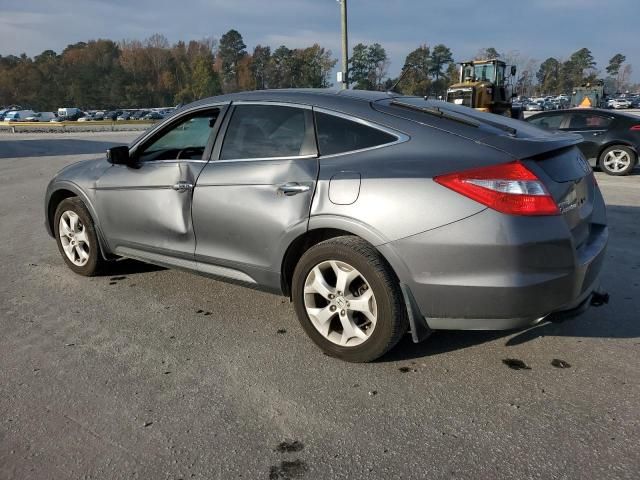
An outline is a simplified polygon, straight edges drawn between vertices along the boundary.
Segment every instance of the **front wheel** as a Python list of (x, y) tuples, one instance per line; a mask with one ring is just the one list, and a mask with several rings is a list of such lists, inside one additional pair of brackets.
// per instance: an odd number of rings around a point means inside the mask
[(635, 166), (637, 161), (637, 157), (634, 151), (628, 147), (620, 145), (615, 145), (604, 150), (600, 156), (599, 161), (599, 167), (607, 174), (615, 176), (620, 176), (629, 174)]
[(408, 328), (407, 316), (398, 282), (391, 268), (376, 249), (359, 237), (343, 236), (324, 241), (312, 247), (303, 255), (295, 269), (293, 277), (292, 292), (295, 309), (302, 326), (311, 339), (327, 354), (351, 362), (369, 362), (381, 356), (395, 346)]
[(92, 218), (84, 204), (78, 197), (64, 199), (57, 207), (54, 219), (54, 231), (59, 250), (68, 267), (76, 273), (86, 276), (94, 276), (103, 265), (104, 261), (101, 256), (100, 249)]

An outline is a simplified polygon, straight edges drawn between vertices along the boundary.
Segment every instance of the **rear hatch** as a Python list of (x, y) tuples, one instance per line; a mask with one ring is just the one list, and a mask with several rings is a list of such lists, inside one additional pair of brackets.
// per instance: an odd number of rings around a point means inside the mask
[[(427, 101), (419, 97), (396, 97), (398, 98), (375, 102), (373, 106), (377, 110), (436, 128), (442, 129), (473, 141), (499, 150), (521, 161), (538, 176), (545, 185), (556, 202), (565, 221), (573, 236), (577, 248), (584, 244), (589, 238), (596, 194), (596, 186), (591, 168), (575, 145), (582, 141), (582, 137), (572, 134), (543, 130), (525, 122), (439, 101)], [(430, 112), (423, 112), (406, 106), (411, 105), (418, 108), (427, 108)], [(441, 111), (443, 116), (439, 117), (433, 110)]]
[(576, 247), (579, 248), (588, 241), (590, 235), (596, 195), (596, 186), (591, 167), (578, 149), (574, 147), (569, 147), (548, 152), (528, 158), (523, 161), (543, 182), (556, 202), (560, 211), (572, 234)]

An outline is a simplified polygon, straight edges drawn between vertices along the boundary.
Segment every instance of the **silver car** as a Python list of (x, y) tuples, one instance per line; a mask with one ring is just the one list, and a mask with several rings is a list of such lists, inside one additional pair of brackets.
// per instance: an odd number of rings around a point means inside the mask
[(302, 327), (316, 344), (329, 355), (356, 362), (372, 361), (389, 350), (409, 331), (416, 342), (438, 329), (484, 330), (519, 328), (583, 311), (598, 292), (598, 281), (608, 237), (603, 199), (590, 168), (575, 145), (581, 138), (571, 134), (553, 134), (526, 123), (450, 104), (377, 92), (306, 90), (244, 92), (203, 100), (180, 109), (128, 146), (112, 147), (105, 157), (70, 165), (57, 174), (48, 186), (45, 201), (46, 225), (71, 271), (87, 276), (108, 269), (108, 262), (122, 256), (185, 270), (291, 297)]

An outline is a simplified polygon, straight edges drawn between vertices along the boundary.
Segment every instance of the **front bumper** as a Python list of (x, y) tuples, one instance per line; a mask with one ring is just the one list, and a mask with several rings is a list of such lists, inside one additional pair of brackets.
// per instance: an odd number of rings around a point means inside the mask
[(552, 313), (573, 309), (597, 290), (608, 238), (608, 228), (604, 225), (592, 223), (589, 238), (576, 249), (573, 237), (561, 217), (520, 217), (503, 215), (491, 210), (486, 210), (469, 218), (443, 227), (394, 242), (390, 245), (403, 261), (406, 270), (400, 277), (402, 283), (410, 290), (416, 310), (415, 316), (423, 318), (430, 329), (476, 330), (501, 330), (523, 328), (542, 321)]

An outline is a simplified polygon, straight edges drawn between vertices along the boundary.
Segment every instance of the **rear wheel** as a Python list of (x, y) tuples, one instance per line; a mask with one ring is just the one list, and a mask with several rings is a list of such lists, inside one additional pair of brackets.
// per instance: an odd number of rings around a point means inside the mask
[(604, 150), (600, 156), (599, 161), (599, 167), (606, 173), (610, 175), (619, 176), (626, 175), (630, 173), (636, 165), (637, 157), (634, 151), (628, 147), (620, 145), (615, 145)]
[(99, 245), (93, 221), (83, 202), (77, 196), (63, 200), (57, 207), (54, 219), (54, 231), (59, 250), (68, 267), (76, 273), (86, 276), (94, 276), (105, 263), (101, 256)]
[(344, 236), (322, 242), (309, 249), (298, 262), (293, 275), (292, 295), (297, 316), (307, 334), (326, 354), (352, 362), (367, 362), (376, 359), (395, 346), (409, 326), (398, 282), (386, 261), (374, 247), (358, 237)]

